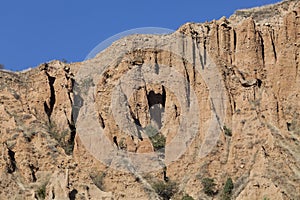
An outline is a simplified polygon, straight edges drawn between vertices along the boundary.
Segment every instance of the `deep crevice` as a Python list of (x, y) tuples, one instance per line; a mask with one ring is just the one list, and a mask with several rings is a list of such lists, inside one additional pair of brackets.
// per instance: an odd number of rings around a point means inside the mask
[(64, 111), (65, 113), (70, 131), (70, 136), (67, 142), (68, 144), (68, 151), (66, 152), (68, 155), (72, 154), (74, 148), (76, 133), (76, 128), (74, 119), (73, 110), (71, 114), (71, 118), (70, 120), (68, 119), (66, 111)]
[(69, 195), (68, 195), (70, 200), (75, 200), (76, 198), (76, 196), (78, 192), (76, 189), (73, 189), (70, 193), (69, 191)]
[(215, 115), (220, 128), (220, 130), (222, 126), (219, 116), (217, 114), (216, 108), (214, 104), (212, 97), (211, 99), (210, 99), (213, 112)]
[(292, 127), (291, 129), (292, 123), (287, 122), (286, 125), (287, 123), (287, 129), (288, 131), (292, 131)]
[[(204, 38), (203, 46), (204, 50), (204, 56), (203, 54), (204, 59), (203, 57), (204, 61), (203, 63), (205, 64), (202, 66), (206, 65), (207, 55), (207, 49), (206, 44), (207, 46), (206, 42), (206, 38)], [(204, 70), (204, 67), (203, 68)]]
[(233, 28), (233, 35), (234, 39), (233, 37), (234, 41), (234, 52), (236, 52), (237, 40), (237, 35), (235, 30)]
[(34, 165), (30, 164), (29, 163), (30, 172), (31, 170), (32, 181), (34, 182), (38, 181), (37, 180), (35, 173), (38, 168), (34, 167)]
[(262, 36), (260, 32), (258, 32), (260, 39), (261, 45), (261, 49), (262, 57), (263, 65), (265, 65), (265, 50), (264, 41)]
[(299, 50), (296, 50), (295, 53), (295, 58), (296, 66), (295, 77), (295, 81), (297, 81), (298, 74), (299, 64)]
[(83, 105), (84, 101), (82, 97), (81, 96), (80, 86), (75, 80), (72, 90), (74, 98), (72, 106), (72, 114), (75, 125), (77, 120), (79, 113), (80, 109)]
[(216, 33), (217, 47), (217, 55), (220, 55), (220, 44), (219, 31), (219, 27), (220, 26), (216, 25)]
[(76, 134), (76, 119), (75, 113), (74, 115), (75, 109), (73, 103), (72, 97), (71, 96), (71, 92), (72, 94), (74, 89), (75, 83), (75, 79), (74, 81), (73, 75), (70, 71), (70, 69), (69, 67), (65, 67), (64, 69), (66, 73), (65, 76), (67, 80), (67, 81), (71, 81), (71, 85), (70, 88), (67, 88), (68, 90), (67, 94), (71, 105), (72, 105), (71, 115), (70, 117), (71, 119), (68, 118), (66, 111), (64, 111), (68, 124), (70, 132), (70, 136), (67, 142), (66, 154), (71, 155), (74, 149), (75, 140)]
[(274, 55), (275, 61), (276, 63), (277, 61), (277, 55), (276, 48), (274, 43), (273, 34), (271, 34), (271, 42)]
[(117, 148), (119, 149), (118, 141), (117, 140), (117, 136), (114, 136), (113, 139), (113, 141)]
[(138, 118), (136, 117), (135, 116), (133, 111), (132, 110), (130, 105), (128, 105), (130, 112), (130, 114), (132, 118), (133, 119), (135, 124), (139, 127), (141, 127), (141, 124)]
[(48, 65), (49, 64), (45, 64), (45, 68), (44, 68), (46, 76), (47, 76), (50, 89), (50, 97), (49, 106), (45, 100), (44, 105), (44, 110), (48, 117), (48, 120), (50, 123), (51, 119), (51, 115), (53, 111), (53, 110), (56, 100), (54, 85), (54, 83), (56, 79), (55, 77), (50, 76), (48, 72), (47, 73)]
[(11, 173), (15, 172), (15, 171), (17, 167), (16, 167), (15, 152), (8, 148), (8, 154), (10, 162), (8, 167), (7, 168), (7, 172), (11, 174)]
[(75, 80), (72, 78), (66, 75), (67, 80), (70, 80), (71, 82), (71, 88), (68, 88), (68, 94), (67, 92), (69, 100), (71, 103), (71, 105), (73, 105), (73, 101), (71, 97), (71, 93), (73, 93), (73, 88), (75, 84)]
[(167, 168), (166, 165), (163, 169), (163, 178), (165, 182), (168, 182), (169, 181), (169, 177), (167, 175)]
[(277, 100), (276, 105), (276, 114), (277, 120), (278, 122), (280, 118), (279, 117), (279, 102)]
[(157, 59), (158, 52), (155, 52), (155, 73), (158, 74), (159, 74), (159, 70), (158, 57)]
[(176, 119), (179, 115), (180, 117), (180, 113), (178, 109), (177, 105), (174, 105), (175, 115)]
[(193, 61), (192, 65), (193, 69), (193, 86), (195, 86), (196, 82), (196, 74), (195, 70), (196, 62), (196, 44), (194, 43), (196, 43), (195, 39), (192, 40), (193, 44)]
[(186, 98), (188, 106), (189, 108), (190, 104), (190, 86), (191, 88), (190, 83), (190, 79), (187, 68), (187, 62), (184, 58), (182, 59), (185, 70), (186, 77), (187, 83), (186, 91), (187, 97), (186, 95), (187, 100)]
[(236, 102), (234, 100), (233, 103), (234, 112), (236, 112)]
[[(196, 46), (198, 50), (199, 57), (202, 70), (204, 70), (204, 64), (203, 55), (202, 57), (199, 45), (199, 41), (198, 43), (197, 41)], [(204, 41), (205, 43), (205, 40)]]
[(259, 88), (260, 88), (262, 84), (262, 80), (258, 79), (257, 78), (257, 83), (256, 83)]
[(105, 127), (104, 119), (103, 118), (101, 114), (100, 115), (100, 112), (98, 116), (100, 117), (98, 117), (101, 128), (104, 129)]
[(71, 122), (69, 123), (70, 133), (70, 137), (68, 141), (68, 143), (71, 147), (71, 152), (69, 153), (73, 152), (74, 148), (76, 133), (76, 129), (75, 122), (73, 118), (73, 114), (71, 114)]
[(193, 59), (192, 57), (193, 63), (192, 62), (193, 66), (193, 68), (196, 64), (196, 46), (194, 38), (192, 41), (192, 49)]

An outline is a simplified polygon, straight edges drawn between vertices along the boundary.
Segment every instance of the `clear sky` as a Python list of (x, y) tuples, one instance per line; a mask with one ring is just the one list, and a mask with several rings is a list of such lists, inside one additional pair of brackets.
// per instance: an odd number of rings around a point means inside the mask
[(41, 63), (56, 59), (65, 59), (70, 62), (82, 61), (93, 48), (102, 41), (118, 33), (131, 29), (143, 27), (158, 27), (172, 29), (176, 29), (183, 24), (187, 22), (203, 22), (221, 18), (223, 16), (229, 17), (237, 9), (254, 7), (277, 2), (281, 0), (207, 0), (203, 1), (199, 0), (126, 0), (48, 0), (1, 0), (0, 5), (0, 64), (4, 64), (6, 69), (15, 70), (21, 70), (30, 67), (35, 67)]

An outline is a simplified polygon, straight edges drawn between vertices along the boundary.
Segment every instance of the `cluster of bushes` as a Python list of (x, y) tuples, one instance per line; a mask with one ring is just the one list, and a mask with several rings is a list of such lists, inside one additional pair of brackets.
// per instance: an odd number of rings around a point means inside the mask
[(211, 196), (215, 195), (217, 193), (215, 189), (216, 184), (215, 184), (213, 179), (209, 178), (205, 178), (201, 180), (201, 182), (203, 186), (203, 190), (206, 195)]
[(163, 200), (168, 200), (177, 192), (178, 188), (176, 183), (171, 181), (166, 182), (162, 181), (157, 181), (152, 184), (152, 187), (159, 196), (163, 198)]
[[(217, 185), (214, 182), (214, 180), (210, 178), (205, 178), (201, 180), (201, 182), (203, 186), (203, 190), (205, 194), (209, 196), (213, 196), (217, 194), (218, 192), (215, 187)], [(226, 181), (221, 195), (221, 199), (224, 200), (230, 200), (231, 198), (232, 193), (234, 186), (233, 182), (231, 178), (228, 178)]]
[(48, 127), (48, 132), (52, 138), (56, 140), (61, 148), (63, 148), (65, 152), (67, 155), (71, 155), (73, 152), (74, 144), (74, 140), (69, 139), (71, 138), (67, 138), (65, 137), (70, 136), (70, 131), (68, 130), (60, 131), (55, 123), (51, 122), (52, 123), (49, 123), (47, 127)]
[[(212, 178), (203, 178), (201, 181), (203, 188), (203, 192), (208, 196), (212, 197), (216, 195), (218, 195), (219, 196), (221, 200), (231, 200), (232, 198), (232, 191), (233, 193), (234, 186), (233, 182), (231, 178), (227, 178), (221, 193), (216, 189), (216, 185), (217, 185)], [(168, 181), (156, 181), (152, 183), (152, 187), (159, 196), (164, 200), (168, 200), (172, 198), (178, 191), (178, 185), (176, 182)], [(195, 199), (187, 194), (184, 194), (181, 199), (182, 200), (193, 200)]]

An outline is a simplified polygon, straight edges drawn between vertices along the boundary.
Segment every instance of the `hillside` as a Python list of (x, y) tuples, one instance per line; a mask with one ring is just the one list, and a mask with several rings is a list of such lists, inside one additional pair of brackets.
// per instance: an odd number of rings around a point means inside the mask
[(300, 33), (299, 0), (289, 0), (273, 5), (238, 11), (228, 19), (224, 18), (210, 22), (185, 24), (172, 34), (164, 35), (131, 35), (117, 41), (92, 59), (76, 63), (53, 61), (23, 72), (0, 71), (0, 199), (185, 199), (224, 199), (264, 199), (279, 200), (300, 199), (300, 71), (299, 67)]

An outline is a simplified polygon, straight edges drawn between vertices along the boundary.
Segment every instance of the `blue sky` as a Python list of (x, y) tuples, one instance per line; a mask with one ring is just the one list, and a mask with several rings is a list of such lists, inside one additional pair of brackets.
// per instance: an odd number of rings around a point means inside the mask
[(208, 0), (204, 1), (198, 0), (150, 0), (146, 1), (142, 0), (112, 0), (108, 1), (94, 0), (81, 1), (77, 0), (12, 0), (7, 1), (3, 0), (0, 4), (0, 63), (4, 64), (5, 68), (15, 71), (37, 66), (41, 63), (55, 59), (65, 59), (70, 62), (82, 61), (93, 48), (106, 39), (118, 33), (131, 29), (143, 27), (158, 27), (172, 29), (176, 29), (183, 24), (187, 22), (203, 22), (221, 18), (223, 16), (229, 17), (236, 9), (247, 8), (278, 2), (281, 0), (233, 0), (229, 1), (219, 0)]

